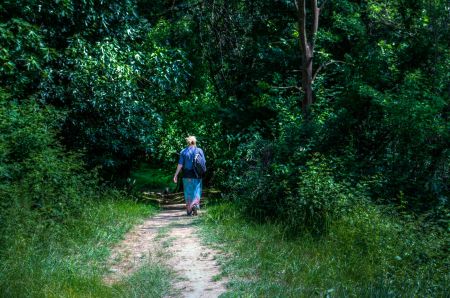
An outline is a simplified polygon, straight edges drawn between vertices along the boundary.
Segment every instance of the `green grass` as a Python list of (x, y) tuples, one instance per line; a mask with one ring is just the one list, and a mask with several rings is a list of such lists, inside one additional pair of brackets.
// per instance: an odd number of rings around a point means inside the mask
[[(231, 203), (208, 208), (207, 214), (203, 218), (202, 233), (206, 242), (223, 250), (226, 256), (219, 259), (223, 269), (223, 274), (230, 278), (229, 291), (224, 297), (413, 297), (417, 296), (444, 297), (448, 280), (443, 263), (417, 265), (412, 266), (414, 262), (406, 259), (411, 252), (410, 241), (412, 237), (398, 232), (398, 222), (384, 215), (375, 207), (357, 208), (346, 218), (341, 220), (331, 227), (331, 233), (327, 236), (320, 238), (304, 235), (295, 239), (289, 238), (283, 226), (274, 224), (257, 224), (245, 220)], [(421, 245), (424, 253), (428, 251), (425, 243), (417, 240), (414, 245)], [(430, 237), (421, 241), (432, 241)]]
[(44, 225), (36, 224), (32, 235), (18, 233), (12, 236), (7, 248), (2, 250), (0, 266), (0, 297), (156, 297), (163, 296), (170, 291), (170, 284), (171, 272), (157, 264), (147, 264), (131, 276), (112, 286), (103, 285), (101, 278), (107, 269), (105, 265), (112, 245), (120, 240), (131, 227), (145, 217), (149, 216), (157, 211), (155, 207), (134, 202), (130, 200), (105, 199), (104, 201), (87, 205), (81, 217), (61, 224)]
[(149, 165), (144, 163), (132, 172), (131, 177), (131, 182), (134, 189), (138, 191), (143, 190), (162, 190), (167, 187), (171, 188), (175, 185), (172, 181), (173, 174), (171, 171), (159, 168), (154, 168)]
[(162, 266), (157, 264), (150, 264), (145, 266), (128, 278), (113, 286), (113, 297), (162, 297), (172, 292), (171, 286), (169, 282), (173, 277), (172, 273)]

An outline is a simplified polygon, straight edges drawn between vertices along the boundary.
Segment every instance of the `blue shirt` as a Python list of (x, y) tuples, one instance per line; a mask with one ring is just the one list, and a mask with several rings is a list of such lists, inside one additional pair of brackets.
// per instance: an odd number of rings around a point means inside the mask
[(179, 164), (183, 166), (183, 177), (186, 178), (196, 178), (195, 171), (194, 173), (193, 166), (193, 160), (195, 156), (196, 152), (198, 152), (205, 160), (206, 161), (203, 150), (200, 148), (194, 146), (190, 146), (183, 149), (180, 153), (180, 157), (178, 163)]

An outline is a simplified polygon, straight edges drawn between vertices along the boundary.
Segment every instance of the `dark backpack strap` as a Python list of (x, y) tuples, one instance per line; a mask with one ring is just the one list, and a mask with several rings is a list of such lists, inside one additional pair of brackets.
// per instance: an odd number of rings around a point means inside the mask
[(193, 157), (192, 164), (194, 172), (197, 178), (200, 178), (200, 176), (197, 172), (196, 165), (196, 157), (198, 153), (198, 149), (199, 148), (195, 147), (195, 151)]
[(195, 167), (195, 159), (197, 152), (197, 147), (195, 147), (194, 153), (192, 159), (192, 165), (194, 169)]

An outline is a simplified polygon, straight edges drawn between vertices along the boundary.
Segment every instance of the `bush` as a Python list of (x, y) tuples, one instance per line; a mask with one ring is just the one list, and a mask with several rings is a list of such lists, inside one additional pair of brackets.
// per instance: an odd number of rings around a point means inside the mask
[(292, 161), (296, 158), (286, 158), (283, 154), (283, 143), (279, 141), (266, 141), (257, 136), (254, 140), (241, 146), (238, 152), (238, 161), (235, 165), (228, 184), (231, 198), (237, 202), (243, 212), (251, 217), (260, 221), (271, 220), (282, 221), (286, 228), (295, 235), (300, 231), (307, 231), (319, 234), (326, 232), (331, 222), (346, 213), (349, 206), (357, 201), (366, 199), (364, 187), (360, 186), (355, 187), (344, 181), (337, 181), (334, 177), (334, 172), (338, 162), (326, 160), (323, 156), (316, 154), (303, 166), (298, 166)]
[(37, 103), (30, 101), (22, 103), (1, 101), (0, 106), (0, 174), (0, 226), (2, 238), (6, 239), (11, 232), (23, 228), (26, 235), (34, 224), (46, 225), (62, 221), (81, 212), (82, 208), (98, 195), (97, 185), (98, 181), (93, 173), (87, 173), (80, 159), (80, 154), (65, 152), (55, 137), (57, 120), (61, 117), (58, 113), (50, 108), (41, 108)]
[(318, 234), (322, 233), (327, 231), (332, 222), (347, 214), (351, 205), (365, 201), (365, 191), (362, 186), (354, 187), (345, 181), (341, 182), (336, 181), (333, 175), (333, 170), (330, 162), (318, 155), (307, 162), (305, 169), (301, 170), (295, 196), (287, 197), (284, 211), (288, 226), (292, 230), (306, 230)]
[(240, 146), (236, 155), (235, 161), (231, 166), (231, 171), (229, 175), (229, 181), (225, 185), (229, 190), (229, 194), (232, 199), (237, 202), (244, 213), (258, 220), (265, 220), (269, 218), (274, 218), (280, 209), (280, 201), (278, 200), (282, 195), (283, 188), (278, 187), (284, 177), (281, 175), (274, 176), (271, 170), (273, 155), (272, 144), (257, 135), (254, 139)]
[[(425, 74), (419, 71), (406, 74), (403, 82), (393, 91), (380, 91), (359, 81), (346, 83), (346, 91), (338, 96), (330, 103), (324, 100), (316, 105), (311, 122), (316, 123), (316, 129), (303, 142), (303, 146), (314, 152), (319, 152), (328, 158), (339, 157), (342, 166), (339, 175), (356, 183), (369, 177), (379, 176), (378, 183), (368, 185), (372, 197), (384, 203), (405, 204), (410, 210), (426, 211), (435, 207), (442, 200), (448, 200), (449, 196), (450, 154), (448, 143), (449, 138), (448, 105), (447, 95), (436, 94), (429, 90), (430, 85), (426, 83)], [(296, 135), (289, 135), (288, 138), (293, 139)], [(397, 199), (402, 196), (403, 202)], [(297, 133), (303, 128), (300, 126)]]

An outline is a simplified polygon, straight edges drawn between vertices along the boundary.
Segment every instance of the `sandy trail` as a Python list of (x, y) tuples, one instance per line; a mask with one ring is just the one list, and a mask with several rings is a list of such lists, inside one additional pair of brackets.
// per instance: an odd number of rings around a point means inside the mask
[(201, 244), (198, 238), (195, 223), (196, 217), (186, 217), (183, 204), (166, 205), (159, 214), (146, 220), (142, 224), (135, 226), (113, 250), (109, 260), (110, 272), (104, 279), (104, 283), (111, 284), (131, 274), (147, 262), (162, 262), (176, 273), (177, 279), (172, 282), (175, 293), (173, 297), (217, 297), (226, 291), (225, 280), (214, 278), (220, 274), (220, 269), (215, 259), (219, 252)]

